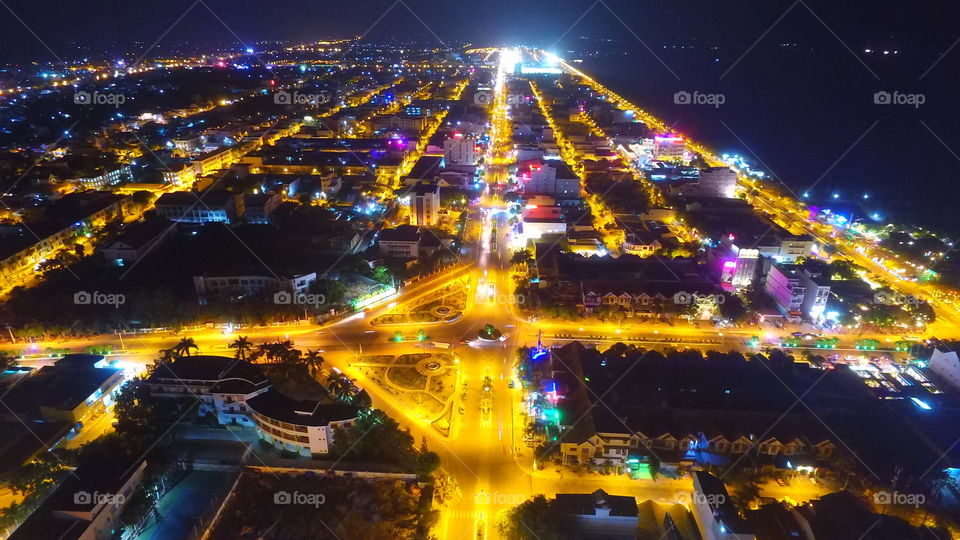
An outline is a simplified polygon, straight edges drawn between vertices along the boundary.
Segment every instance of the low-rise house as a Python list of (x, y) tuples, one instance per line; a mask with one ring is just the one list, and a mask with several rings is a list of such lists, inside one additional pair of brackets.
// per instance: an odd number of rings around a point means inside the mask
[(243, 199), (241, 195), (221, 190), (215, 190), (204, 193), (182, 192), (165, 193), (158, 198), (155, 204), (157, 214), (175, 222), (192, 223), (233, 223), (244, 214)]
[(315, 271), (310, 273), (288, 277), (253, 275), (209, 276), (194, 276), (193, 281), (199, 300), (203, 304), (208, 298), (213, 297), (225, 299), (236, 299), (265, 292), (279, 292), (283, 291), (293, 294), (303, 294), (317, 279)]
[(282, 197), (278, 194), (245, 194), (243, 205), (244, 209), (243, 216), (246, 223), (255, 224), (267, 224), (271, 222), (271, 216), (275, 210), (279, 207), (282, 202)]
[(756, 540), (755, 536), (747, 521), (739, 514), (730, 497), (722, 480), (705, 471), (694, 471), (694, 488), (692, 500), (693, 513), (698, 525), (703, 540)]
[(108, 540), (119, 537), (126, 525), (119, 519), (125, 505), (130, 501), (143, 478), (147, 463), (143, 458), (134, 462), (124, 459), (119, 459), (92, 467), (80, 467), (71, 473), (28, 519), (17, 528), (9, 538), (13, 540), (32, 540), (54, 538), (60, 540)]
[(10, 413), (19, 418), (28, 418), (42, 421), (65, 422), (73, 424), (81, 424), (114, 404), (116, 396), (124, 379), (124, 370), (117, 368), (109, 367), (102, 355), (70, 354), (56, 361), (53, 366), (44, 366), (8, 391), (5, 395), (10, 411), (3, 411), (3, 417)]
[(634, 255), (645, 256), (652, 255), (662, 248), (659, 235), (651, 231), (634, 231), (626, 234), (625, 239), (622, 246), (625, 253)]
[(101, 250), (105, 258), (120, 266), (126, 265), (136, 262), (170, 238), (172, 223), (164, 219), (157, 219), (140, 223), (130, 224), (118, 238)]
[(556, 504), (558, 511), (572, 518), (579, 538), (590, 537), (635, 538), (639, 524), (638, 506), (635, 497), (610, 495), (601, 489), (589, 494), (569, 494), (557, 493)]

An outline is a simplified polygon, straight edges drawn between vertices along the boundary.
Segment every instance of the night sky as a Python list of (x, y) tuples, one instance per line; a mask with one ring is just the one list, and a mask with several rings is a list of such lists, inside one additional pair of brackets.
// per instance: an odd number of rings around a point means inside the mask
[[(636, 40), (631, 33), (652, 44), (663, 40), (696, 38), (723, 42), (744, 51), (795, 2), (635, 1), (608, 0), (604, 2), (574, 1), (491, 0), (482, 2), (409, 0), (404, 3), (393, 0), (352, 2), (328, 1), (177, 0), (158, 2), (108, 0), (93, 2), (3, 0), (5, 4), (60, 58), (72, 57), (70, 43), (119, 51), (138, 41), (148, 46), (160, 39), (160, 47), (185, 39), (202, 44), (226, 44), (238, 37), (244, 41), (277, 39), (298, 40), (355, 36), (369, 31), (370, 38), (393, 36), (429, 39), (472, 41), (484, 44), (521, 43), (550, 46), (563, 36), (590, 35)], [(960, 35), (960, 5), (955, 2), (843, 2), (812, 0), (805, 4), (855, 50), (861, 41), (889, 40), (905, 43), (918, 50), (945, 51)], [(53, 55), (5, 8), (0, 4), (0, 61), (53, 60)], [(814, 34), (821, 40), (822, 26), (799, 4), (767, 35), (767, 39), (795, 39)], [(376, 22), (389, 9), (389, 15)]]

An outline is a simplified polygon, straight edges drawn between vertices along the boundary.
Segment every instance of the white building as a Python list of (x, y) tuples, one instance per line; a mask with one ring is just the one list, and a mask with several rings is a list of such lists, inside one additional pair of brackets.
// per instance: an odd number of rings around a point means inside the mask
[(806, 289), (801, 282), (802, 271), (797, 265), (788, 265), (772, 264), (766, 278), (765, 290), (776, 302), (780, 310), (788, 319), (797, 321), (801, 318)]
[(737, 174), (728, 167), (710, 167), (700, 171), (699, 180), (697, 186), (697, 194), (701, 196), (729, 198), (734, 198), (737, 180)]
[(731, 256), (723, 259), (721, 268), (720, 279), (722, 283), (729, 283), (735, 287), (745, 287), (750, 285), (753, 281), (756, 275), (759, 262), (760, 251), (756, 249), (751, 249), (739, 248), (733, 244), (728, 252)]
[(277, 449), (290, 451), (306, 457), (316, 454), (328, 454), (334, 439), (334, 430), (348, 428), (355, 422), (358, 414), (357, 407), (341, 403), (327, 403), (295, 400), (275, 390), (257, 395), (245, 403), (249, 408), (259, 436), (264, 440), (274, 445)]
[(119, 184), (123, 182), (132, 182), (133, 178), (131, 166), (127, 165), (110, 171), (106, 171), (101, 174), (94, 176), (70, 179), (70, 181), (82, 184), (84, 187), (94, 189), (101, 189), (105, 187)]
[(476, 141), (474, 137), (470, 136), (465, 136), (461, 133), (455, 133), (444, 140), (444, 162), (446, 166), (457, 165), (474, 165), (477, 163), (479, 156), (476, 151)]
[(545, 234), (565, 234), (567, 230), (566, 222), (563, 216), (561, 208), (557, 206), (545, 206), (530, 204), (522, 211), (522, 227), (525, 240), (533, 240), (541, 238)]
[(960, 390), (960, 359), (957, 352), (952, 350), (942, 350), (939, 348), (935, 348), (929, 362), (929, 368), (951, 386), (956, 390)]
[(284, 291), (294, 294), (301, 294), (306, 292), (317, 279), (316, 273), (312, 272), (304, 275), (296, 275), (290, 278), (280, 278), (272, 276), (250, 275), (216, 276), (193, 276), (195, 289), (202, 302), (209, 297), (234, 298), (252, 295), (265, 291), (272, 292)]
[(419, 248), (421, 237), (420, 228), (410, 225), (402, 225), (395, 228), (389, 229), (384, 229), (380, 231), (378, 241), (379, 250), (382, 255), (387, 257), (406, 258), (418, 258), (420, 253)]
[(674, 161), (679, 162), (686, 161), (686, 155), (685, 140), (683, 137), (674, 135), (667, 135), (663, 136), (656, 136), (653, 140), (653, 159), (664, 161)]
[(715, 476), (704, 471), (694, 471), (694, 490), (692, 496), (692, 510), (699, 529), (700, 535), (704, 540), (755, 540), (756, 536), (752, 533), (748, 523), (739, 515), (722, 481)]
[(579, 177), (563, 162), (530, 165), (529, 178), (525, 180), (523, 186), (525, 194), (545, 194), (561, 199), (580, 199), (581, 183)]
[(434, 183), (420, 183), (413, 187), (411, 195), (411, 212), (413, 224), (419, 226), (433, 226), (437, 224), (440, 207), (440, 189), (438, 184)]

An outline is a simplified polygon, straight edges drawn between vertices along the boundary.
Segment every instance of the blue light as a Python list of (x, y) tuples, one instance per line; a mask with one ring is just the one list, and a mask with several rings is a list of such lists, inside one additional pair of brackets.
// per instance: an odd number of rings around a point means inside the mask
[(910, 397), (911, 401), (918, 407), (923, 410), (928, 410), (926, 411), (932, 410), (932, 407), (928, 404), (922, 400), (919, 399), (915, 397)]

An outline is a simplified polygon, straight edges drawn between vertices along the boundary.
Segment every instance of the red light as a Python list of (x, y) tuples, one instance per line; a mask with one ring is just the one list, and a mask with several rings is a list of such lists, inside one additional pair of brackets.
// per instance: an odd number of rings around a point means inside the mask
[(454, 133), (453, 136), (455, 138), (463, 138), (463, 134), (461, 133)]
[(272, 86), (276, 86), (276, 81), (274, 80), (270, 80), (269, 83)]

